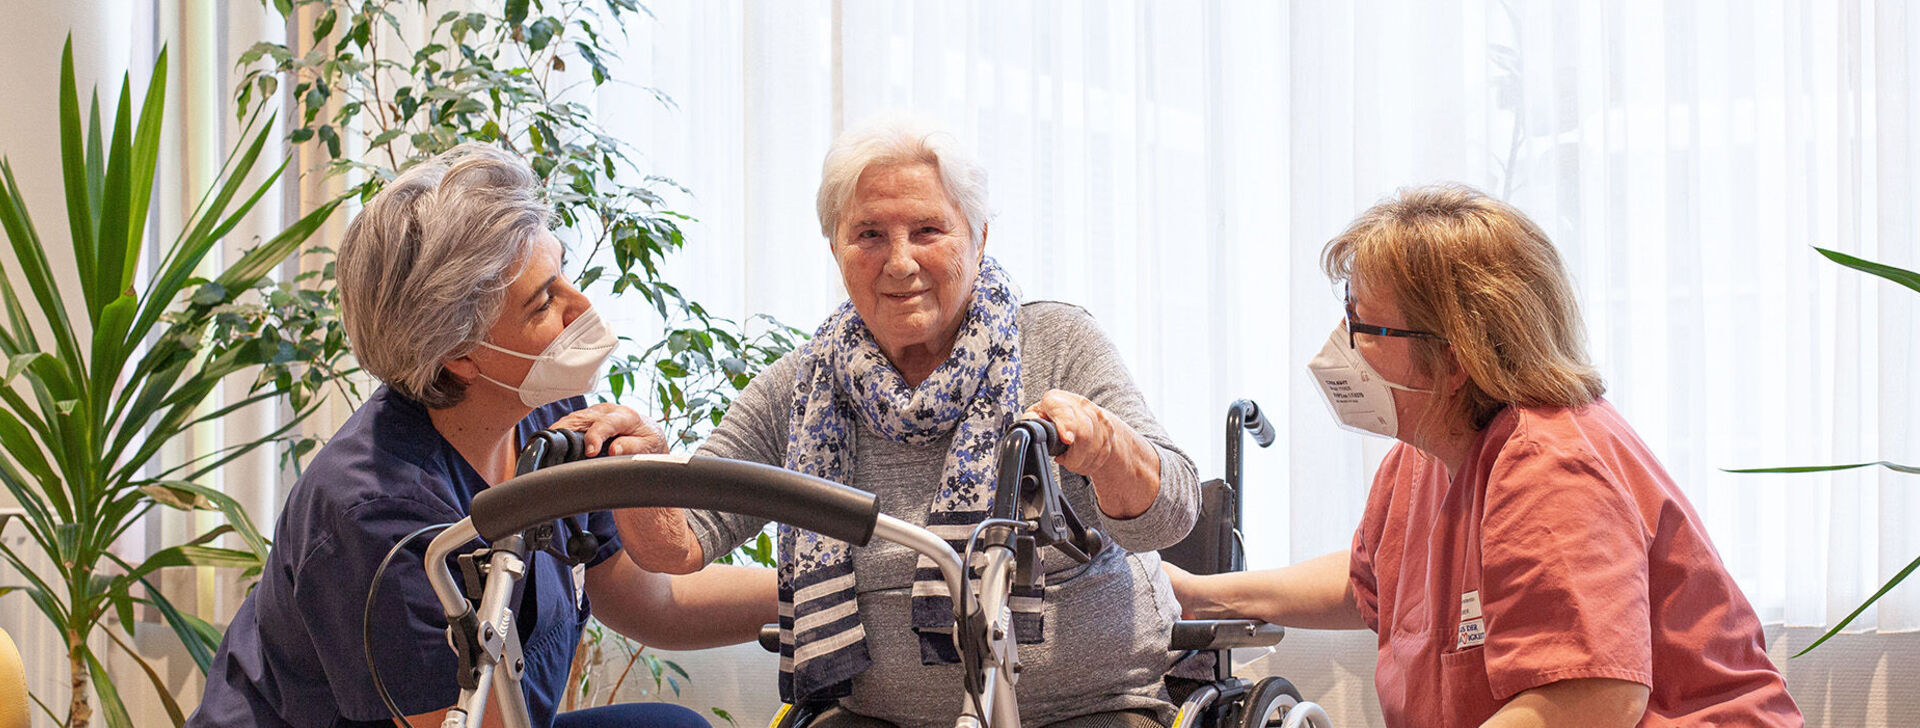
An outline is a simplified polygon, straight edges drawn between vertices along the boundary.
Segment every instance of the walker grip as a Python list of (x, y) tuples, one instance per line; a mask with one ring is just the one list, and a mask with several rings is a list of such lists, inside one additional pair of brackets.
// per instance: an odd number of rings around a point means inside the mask
[(480, 537), (491, 542), (557, 518), (596, 511), (641, 507), (690, 508), (736, 513), (787, 524), (860, 546), (868, 544), (880, 512), (874, 494), (804, 474), (755, 462), (703, 456), (642, 455), (579, 461), (535, 470), (479, 492), (471, 503), (470, 518)]

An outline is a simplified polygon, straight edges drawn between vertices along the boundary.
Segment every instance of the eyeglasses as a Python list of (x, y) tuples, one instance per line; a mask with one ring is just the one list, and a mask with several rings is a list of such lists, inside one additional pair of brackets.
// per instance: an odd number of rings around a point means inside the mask
[(1357, 348), (1354, 336), (1358, 334), (1412, 338), (1423, 338), (1446, 343), (1445, 338), (1434, 333), (1388, 327), (1364, 323), (1357, 320), (1355, 312), (1355, 306), (1351, 295), (1350, 284), (1347, 285), (1344, 296), (1346, 325), (1349, 333), (1349, 348)]

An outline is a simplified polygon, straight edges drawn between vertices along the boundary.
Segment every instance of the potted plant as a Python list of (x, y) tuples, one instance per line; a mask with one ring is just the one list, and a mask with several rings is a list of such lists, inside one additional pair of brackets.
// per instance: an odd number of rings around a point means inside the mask
[[(268, 273), (300, 247), (339, 204), (325, 203), (204, 280), (195, 275), (210, 253), (276, 184), (284, 163), (255, 188), (246, 183), (273, 132), (257, 106), (244, 138), (174, 240), (164, 246), (148, 280), (135, 281), (146, 242), (166, 94), (167, 54), (160, 53), (139, 108), (133, 107), (131, 82), (124, 80), (109, 128), (104, 126), (97, 92), (83, 120), (70, 39), (63, 54), (59, 107), (62, 174), (77, 290), (62, 287), (9, 162), (0, 159), (0, 221), (24, 287), (16, 290), (14, 271), (0, 269), (0, 295), (6, 314), (0, 328), (5, 383), (0, 388), (0, 480), (26, 513), (12, 520), (52, 565), (52, 574), (35, 574), (18, 551), (0, 542), (0, 555), (26, 582), (20, 591), (63, 636), (69, 657), (71, 698), (63, 717), (42, 701), (39, 706), (51, 719), (75, 728), (91, 724), (94, 694), (108, 726), (131, 726), (121, 692), (89, 638), (102, 634), (143, 669), (176, 726), (185, 718), (157, 671), (131, 644), (137, 605), (157, 610), (204, 673), (220, 637), (218, 629), (174, 606), (151, 582), (158, 570), (182, 566), (258, 567), (268, 545), (238, 503), (201, 480), (224, 463), (273, 442), (315, 409), (317, 389), (330, 380), (345, 346), (325, 325), (325, 300), (300, 293), (296, 282), (276, 283)], [(294, 412), (279, 431), (182, 463), (162, 463), (162, 446), (191, 427), (290, 394)], [(110, 549), (129, 527), (159, 506), (221, 512), (226, 523), (132, 563)], [(209, 407), (222, 382), (256, 372), (247, 397)], [(231, 532), (245, 548), (222, 548), (214, 541)]]

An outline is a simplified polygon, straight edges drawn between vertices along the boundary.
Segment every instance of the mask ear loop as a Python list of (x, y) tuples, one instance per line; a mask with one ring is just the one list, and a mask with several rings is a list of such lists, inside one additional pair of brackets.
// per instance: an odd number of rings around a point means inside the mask
[[(530, 355), (495, 345), (485, 341), (479, 341), (478, 345), (501, 353), (520, 358), (537, 361), (541, 357), (536, 355)], [(492, 377), (476, 368), (475, 373), (478, 377), (509, 391), (518, 394), (522, 392), (522, 387), (511, 385)], [(532, 447), (535, 442), (529, 442), (527, 447)]]
[(531, 360), (536, 360), (540, 359), (542, 355), (532, 355), (498, 346), (485, 341), (479, 341), (478, 345), (484, 347), (506, 354), (520, 358)]

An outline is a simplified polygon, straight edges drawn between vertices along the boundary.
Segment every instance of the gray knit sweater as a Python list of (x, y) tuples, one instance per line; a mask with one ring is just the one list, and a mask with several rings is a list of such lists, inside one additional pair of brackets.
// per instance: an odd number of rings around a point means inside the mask
[[(1054, 388), (1079, 393), (1124, 420), (1158, 449), (1162, 481), (1156, 501), (1138, 518), (1108, 519), (1098, 508), (1094, 489), (1085, 477), (1055, 469), (1061, 485), (1082, 521), (1100, 529), (1120, 548), (1109, 547), (1089, 565), (1081, 565), (1049, 548), (1045, 556), (1044, 643), (1018, 647), (1024, 670), (1016, 688), (1024, 725), (1041, 726), (1085, 714), (1135, 708), (1157, 709), (1164, 724), (1173, 716), (1160, 680), (1172, 661), (1166, 645), (1178, 608), (1154, 551), (1183, 539), (1197, 518), (1198, 486), (1195, 465), (1168, 438), (1147, 407), (1114, 348), (1085, 309), (1056, 302), (1032, 302), (1020, 309), (1023, 408)], [(922, 666), (917, 639), (910, 629), (910, 591), (917, 555), (904, 547), (876, 540), (853, 554), (858, 606), (874, 664), (854, 681), (853, 694), (840, 702), (846, 709), (903, 726), (951, 726), (960, 708), (963, 681), (957, 665)], [(891, 442), (861, 424), (855, 431), (851, 485), (877, 494), (882, 512), (924, 526), (951, 437), (927, 448)], [(702, 454), (782, 465), (788, 442), (788, 417), (796, 384), (795, 360), (791, 355), (773, 364), (733, 403), (725, 419), (701, 449)], [(726, 553), (758, 534), (766, 522), (735, 514), (690, 510), (687, 520), (709, 558)]]

